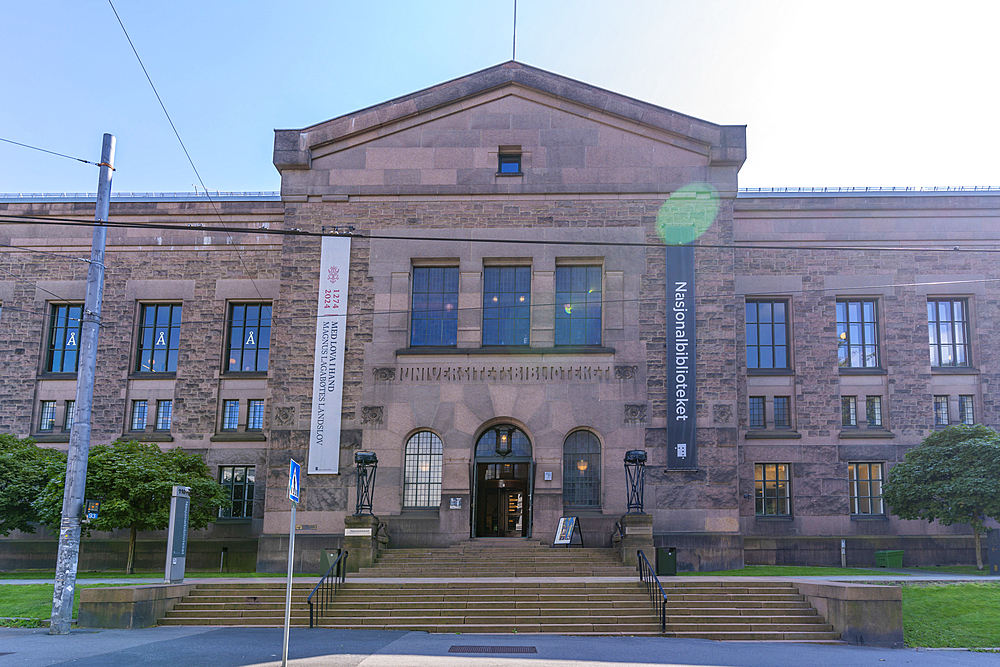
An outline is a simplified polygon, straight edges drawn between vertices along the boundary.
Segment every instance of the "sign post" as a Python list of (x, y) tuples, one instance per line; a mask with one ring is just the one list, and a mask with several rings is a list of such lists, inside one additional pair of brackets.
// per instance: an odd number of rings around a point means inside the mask
[(187, 539), (190, 508), (190, 487), (174, 485), (172, 492), (168, 530), (165, 575), (164, 583), (169, 584), (183, 583), (185, 574)]
[(287, 573), (286, 600), (282, 661), (282, 667), (287, 667), (287, 662), (290, 621), (291, 597), (293, 577), (293, 567), (294, 543), (296, 520), (296, 511), (299, 498), (301, 466), (291, 458), (288, 491), (288, 497), (292, 504), (291, 511)]

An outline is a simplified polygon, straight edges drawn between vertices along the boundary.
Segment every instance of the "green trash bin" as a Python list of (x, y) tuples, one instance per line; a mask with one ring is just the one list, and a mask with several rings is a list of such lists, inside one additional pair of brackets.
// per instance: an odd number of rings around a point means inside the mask
[(670, 547), (665, 547), (656, 549), (656, 575), (675, 576), (677, 572), (677, 552), (676, 548)]
[(876, 562), (876, 567), (893, 568), (902, 568), (902, 563), (904, 551), (902, 550), (886, 550), (875, 552)]
[(338, 548), (326, 548), (321, 551), (320, 558), (320, 569), (319, 573), (321, 576), (326, 574), (327, 572), (339, 556), (342, 550)]

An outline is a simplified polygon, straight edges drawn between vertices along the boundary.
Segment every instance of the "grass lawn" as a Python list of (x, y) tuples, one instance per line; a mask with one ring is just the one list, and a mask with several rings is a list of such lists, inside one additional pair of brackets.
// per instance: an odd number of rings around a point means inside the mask
[[(769, 566), (747, 565), (743, 569), (707, 572), (689, 572), (677, 573), (682, 576), (786, 576), (790, 577), (799, 576), (870, 576), (880, 574), (866, 569), (852, 568), (826, 567), (782, 566)], [(907, 575), (895, 575), (899, 576), (909, 576)]]
[(979, 570), (973, 565), (958, 566), (932, 566), (915, 568), (923, 571), (934, 572), (950, 573), (967, 575), (990, 576), (987, 569)]
[[(2, 619), (16, 618), (39, 619), (47, 619), (51, 617), (53, 592), (54, 586), (50, 584), (32, 584), (28, 585), (0, 585), (0, 625), (5, 625)], [(73, 618), (76, 618), (79, 607), (79, 594), (74, 594)], [(98, 586), (107, 586), (105, 583), (95, 585), (79, 585), (76, 589)]]
[(907, 585), (902, 588), (904, 635), (906, 645), (910, 647), (965, 647), (969, 648), (1000, 647), (1000, 582), (986, 583), (975, 582), (970, 583), (943, 585)]

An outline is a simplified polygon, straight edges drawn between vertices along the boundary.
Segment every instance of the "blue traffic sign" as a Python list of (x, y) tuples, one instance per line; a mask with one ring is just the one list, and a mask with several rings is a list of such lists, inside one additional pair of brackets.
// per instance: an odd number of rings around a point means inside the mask
[(300, 479), (301, 465), (292, 459), (290, 462), (290, 469), (288, 493), (289, 500), (296, 503), (300, 502), (299, 501)]

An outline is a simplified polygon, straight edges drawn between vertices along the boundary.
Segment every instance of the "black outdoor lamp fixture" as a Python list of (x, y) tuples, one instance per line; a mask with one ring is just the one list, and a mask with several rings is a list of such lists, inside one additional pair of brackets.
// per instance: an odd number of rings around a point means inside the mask
[(372, 498), (378, 460), (375, 452), (357, 452), (354, 457), (357, 468), (357, 502), (355, 516), (365, 513), (372, 515)]
[(628, 490), (628, 514), (636, 513), (643, 514), (644, 477), (644, 469), (648, 454), (642, 450), (630, 450), (625, 453), (624, 461)]
[(512, 451), (512, 440), (513, 430), (509, 428), (502, 428), (498, 427), (496, 430), (496, 443), (495, 450), (496, 454), (502, 458), (510, 455)]

